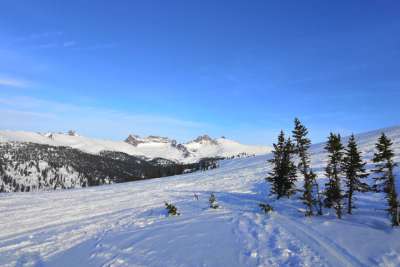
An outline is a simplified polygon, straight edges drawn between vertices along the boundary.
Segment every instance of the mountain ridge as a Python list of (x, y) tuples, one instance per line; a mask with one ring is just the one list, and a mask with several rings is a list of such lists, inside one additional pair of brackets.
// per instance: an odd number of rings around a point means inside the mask
[(214, 157), (231, 157), (243, 155), (253, 155), (264, 154), (270, 152), (272, 148), (265, 146), (258, 146), (241, 144), (235, 141), (224, 138), (213, 139), (207, 135), (203, 135), (193, 140), (186, 143), (179, 143), (175, 140), (170, 138), (151, 135), (143, 138), (137, 135), (131, 134), (123, 141), (119, 141), (91, 138), (79, 135), (73, 131), (66, 133), (38, 133), (26, 131), (20, 131), (0, 130), (0, 142), (28, 142), (40, 144), (45, 144), (53, 146), (64, 146), (78, 149), (87, 153), (98, 154), (102, 151), (111, 151), (122, 152), (134, 156), (141, 156), (150, 159), (159, 158), (163, 158), (183, 163), (190, 163), (197, 162), (203, 158)]

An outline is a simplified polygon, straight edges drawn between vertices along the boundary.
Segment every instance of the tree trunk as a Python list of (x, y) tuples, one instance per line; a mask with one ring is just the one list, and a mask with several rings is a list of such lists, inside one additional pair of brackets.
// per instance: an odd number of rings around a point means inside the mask
[(352, 193), (353, 195), (352, 189), (349, 189), (348, 204), (348, 214), (352, 214)]

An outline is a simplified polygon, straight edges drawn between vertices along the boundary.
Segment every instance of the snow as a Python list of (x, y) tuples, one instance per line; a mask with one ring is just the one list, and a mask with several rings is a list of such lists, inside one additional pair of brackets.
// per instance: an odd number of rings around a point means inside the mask
[(215, 145), (211, 143), (206, 143), (208, 142), (203, 143), (191, 142), (185, 145), (189, 151), (197, 153), (198, 157), (201, 158), (209, 157), (215, 155), (215, 156), (226, 157), (235, 156), (239, 154), (244, 153), (248, 155), (257, 154), (255, 155), (264, 154), (271, 151), (269, 148), (257, 146), (250, 146), (244, 145), (234, 141), (223, 138), (219, 138), (215, 140), (219, 145)]
[(142, 156), (149, 158), (163, 158), (180, 162), (189, 163), (196, 162), (202, 158), (207, 157), (226, 157), (235, 156), (239, 154), (244, 153), (251, 155), (256, 154), (264, 154), (271, 151), (269, 147), (244, 145), (227, 139), (218, 139), (216, 144), (207, 143), (203, 144), (192, 142), (183, 146), (185, 146), (192, 151), (188, 157), (185, 157), (184, 152), (172, 145), (172, 140), (166, 138), (151, 136), (142, 139), (138, 139), (142, 142), (135, 146), (123, 141), (117, 141), (89, 138), (75, 134), (73, 135), (61, 133), (48, 133), (44, 134), (32, 132), (20, 131), (12, 131), (4, 130), (0, 132), (0, 142), (7, 142), (11, 141), (24, 142), (29, 142), (41, 144), (46, 144), (54, 146), (65, 146), (75, 148), (91, 154), (97, 154), (103, 151), (115, 151), (127, 153), (128, 155)]
[[(301, 211), (304, 207), (298, 197), (276, 201), (273, 197), (268, 196), (269, 186), (264, 179), (269, 168), (266, 163), (269, 154), (254, 157), (222, 161), (219, 168), (203, 172), (136, 182), (53, 192), (10, 193), (0, 195), (0, 266), (7, 266), (400, 266), (400, 229), (392, 228), (384, 209), (386, 204), (382, 194), (373, 193), (357, 194), (355, 215), (345, 215), (342, 220), (337, 219), (331, 210), (325, 209), (325, 216), (306, 218)], [(381, 131), (358, 135), (364, 157), (370, 160), (373, 154), (373, 145)], [(313, 167), (318, 171), (321, 186), (325, 181), (322, 170), (326, 157), (321, 148), (322, 144), (312, 146)], [(400, 128), (384, 129), (388, 136), (393, 139), (397, 162), (400, 162)], [(164, 200), (177, 206), (181, 216), (167, 218), (164, 206)], [(221, 207), (215, 210), (207, 208), (210, 192), (214, 192)], [(258, 204), (266, 201), (271, 204), (275, 211), (267, 215), (260, 212)], [(400, 178), (400, 171), (396, 168), (396, 175)], [(194, 197), (195, 193), (199, 196), (199, 201)]]

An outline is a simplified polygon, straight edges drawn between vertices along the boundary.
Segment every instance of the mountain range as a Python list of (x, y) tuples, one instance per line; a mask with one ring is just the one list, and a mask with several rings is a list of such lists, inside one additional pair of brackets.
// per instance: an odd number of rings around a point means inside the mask
[(125, 141), (117, 141), (94, 139), (81, 136), (72, 131), (65, 133), (39, 133), (16, 131), (0, 131), (0, 192), (23, 192), (47, 190), (76, 188), (114, 183), (119, 183), (181, 174), (201, 170), (205, 170), (217, 167), (219, 159), (237, 157), (245, 157), (268, 152), (268, 147), (247, 146), (224, 138), (213, 139), (206, 135), (201, 136), (186, 144), (180, 144), (173, 140), (165, 137), (151, 136), (143, 138), (136, 135), (129, 135)]
[(75, 131), (70, 131), (66, 133), (41, 133), (21, 131), (6, 131), (0, 131), (0, 142), (8, 142), (12, 141), (21, 142), (25, 142), (55, 146), (63, 146), (77, 149), (90, 154), (98, 154), (103, 151), (107, 151), (122, 152), (132, 156), (143, 157), (149, 159), (162, 158), (181, 163), (191, 163), (198, 162), (201, 158), (222, 157), (231, 157), (249, 155), (255, 155), (268, 153), (271, 149), (265, 146), (256, 146), (244, 145), (232, 140), (227, 139), (223, 137), (214, 139), (206, 135), (201, 136), (185, 144), (180, 144), (175, 140), (165, 137), (155, 136), (141, 137), (137, 135), (131, 134), (123, 141), (116, 141), (90, 138), (79, 135)]

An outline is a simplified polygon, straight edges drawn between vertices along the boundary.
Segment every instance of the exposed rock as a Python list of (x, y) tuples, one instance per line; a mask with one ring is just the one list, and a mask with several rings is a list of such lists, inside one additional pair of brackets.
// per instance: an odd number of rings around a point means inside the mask
[(66, 133), (70, 136), (77, 136), (79, 135), (75, 132), (77, 131), (71, 130), (70, 130)]
[(205, 134), (205, 135), (200, 136), (193, 140), (192, 142), (194, 142), (202, 144), (208, 143), (216, 145), (218, 144), (216, 140), (213, 139), (209, 136)]
[(190, 156), (190, 153), (188, 149), (182, 144), (178, 144), (177, 143), (176, 148), (179, 150), (183, 152), (183, 156), (186, 158)]
[(128, 138), (125, 139), (125, 142), (134, 146), (136, 146), (141, 143), (143, 143), (143, 141), (139, 139), (139, 136), (137, 135), (131, 135), (131, 133), (128, 137)]

